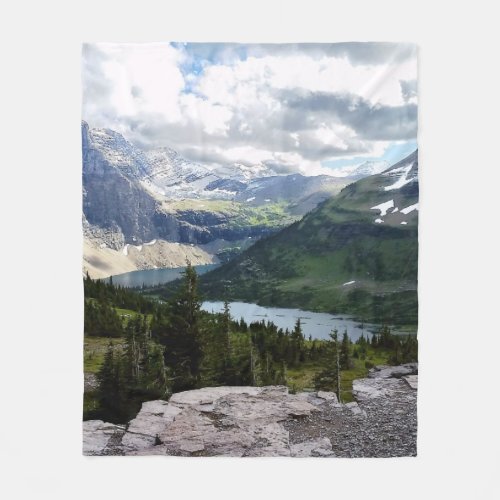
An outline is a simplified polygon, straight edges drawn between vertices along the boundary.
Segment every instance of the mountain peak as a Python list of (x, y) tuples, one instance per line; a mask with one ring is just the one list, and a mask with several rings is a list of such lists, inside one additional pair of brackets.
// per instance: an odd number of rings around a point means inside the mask
[(357, 180), (368, 176), (377, 174), (383, 172), (389, 165), (388, 161), (382, 160), (369, 160), (357, 165), (347, 166), (332, 170), (332, 176), (342, 178), (346, 177), (352, 180)]

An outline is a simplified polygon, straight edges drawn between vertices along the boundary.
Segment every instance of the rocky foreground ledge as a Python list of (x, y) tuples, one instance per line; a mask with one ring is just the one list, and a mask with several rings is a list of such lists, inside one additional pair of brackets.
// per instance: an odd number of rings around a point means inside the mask
[(97, 420), (83, 422), (83, 454), (88, 455), (148, 455), (213, 456), (364, 457), (416, 456), (418, 364), (408, 364), (395, 367), (379, 366), (370, 371), (367, 378), (353, 381), (353, 392), (356, 402), (340, 404), (333, 392), (305, 392), (292, 395), (284, 386), (250, 387), (212, 387), (173, 394), (168, 402), (159, 400), (144, 403), (138, 415), (126, 427)]

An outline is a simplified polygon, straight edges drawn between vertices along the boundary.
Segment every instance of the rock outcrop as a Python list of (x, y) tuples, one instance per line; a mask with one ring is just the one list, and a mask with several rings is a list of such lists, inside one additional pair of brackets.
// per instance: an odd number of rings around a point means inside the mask
[(126, 429), (99, 421), (84, 421), (84, 455), (166, 455), (189, 456), (228, 456), (349, 457), (416, 456), (416, 408), (417, 366), (413, 364), (399, 367), (380, 367), (370, 372), (368, 378), (354, 381), (353, 393), (357, 401), (344, 404), (339, 403), (334, 393), (321, 391), (290, 394), (284, 386), (252, 387), (212, 387), (173, 394), (169, 401), (152, 401), (144, 403), (137, 417), (130, 422)]
[(103, 455), (114, 454), (110, 451), (114, 449), (114, 445), (118, 443), (123, 435), (124, 431), (124, 426), (121, 426), (99, 420), (83, 421), (83, 455)]

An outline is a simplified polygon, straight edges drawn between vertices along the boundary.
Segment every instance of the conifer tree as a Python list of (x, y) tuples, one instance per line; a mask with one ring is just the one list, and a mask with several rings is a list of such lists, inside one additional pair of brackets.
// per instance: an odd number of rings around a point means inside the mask
[(171, 369), (173, 380), (173, 388), (174, 392), (193, 388), (199, 386), (201, 379), (200, 371), (202, 358), (202, 349), (200, 323), (200, 316), (201, 302), (198, 295), (198, 275), (188, 260), (187, 266), (183, 274), (183, 282), (177, 295), (169, 302), (170, 312), (170, 320), (159, 335), (159, 340), (165, 347), (165, 365)]
[(97, 376), (99, 383), (97, 397), (103, 419), (113, 422), (124, 422), (127, 418), (127, 407), (126, 392), (122, 370), (121, 361), (119, 355), (115, 353), (113, 346), (110, 341), (106, 352), (104, 362)]
[(340, 348), (340, 363), (341, 369), (348, 370), (351, 366), (351, 343), (348, 336), (346, 329), (343, 335), (342, 342)]
[(155, 397), (166, 398), (170, 392), (169, 383), (169, 379), (167, 369), (164, 363), (163, 348), (159, 345), (152, 342), (145, 363), (142, 384), (148, 393)]
[(315, 389), (320, 390), (335, 391), (340, 402), (340, 355), (338, 341), (338, 331), (334, 329), (330, 335), (331, 340), (327, 342), (328, 349), (325, 358), (325, 364), (323, 370), (318, 373), (314, 379)]
[(291, 334), (291, 352), (290, 361), (293, 366), (296, 366), (300, 362), (304, 361), (304, 337), (302, 331), (301, 322), (299, 317), (295, 324), (294, 329)]

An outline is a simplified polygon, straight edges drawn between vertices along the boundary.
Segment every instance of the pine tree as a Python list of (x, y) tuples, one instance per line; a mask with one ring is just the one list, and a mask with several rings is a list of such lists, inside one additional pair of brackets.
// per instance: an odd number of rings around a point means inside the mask
[(290, 350), (290, 362), (292, 366), (296, 366), (300, 362), (304, 361), (304, 336), (303, 336), (300, 318), (298, 318), (296, 322), (293, 330), (290, 336), (291, 343)]
[(314, 379), (315, 389), (320, 390), (335, 391), (340, 402), (340, 352), (338, 342), (338, 333), (335, 329), (330, 335), (331, 340), (327, 342), (327, 352), (325, 356), (325, 365), (322, 371), (318, 373)]
[(347, 331), (344, 331), (342, 342), (340, 348), (340, 363), (341, 369), (347, 370), (351, 368), (351, 343), (348, 336)]
[(173, 380), (173, 391), (192, 389), (199, 386), (201, 379), (202, 344), (201, 340), (200, 317), (201, 302), (198, 296), (198, 278), (195, 270), (188, 261), (187, 266), (183, 274), (183, 283), (177, 295), (169, 302), (170, 312), (170, 320), (157, 335), (161, 344), (165, 345), (165, 365), (171, 369)]
[(147, 358), (145, 360), (143, 377), (141, 383), (149, 394), (154, 397), (165, 399), (170, 392), (168, 372), (164, 362), (163, 348), (159, 345), (153, 342), (150, 346)]
[(220, 378), (222, 383), (227, 384), (231, 384), (234, 380), (234, 368), (232, 359), (231, 334), (231, 323), (232, 319), (230, 313), (229, 303), (226, 299), (224, 302), (224, 308), (221, 325), (222, 329), (222, 342), (220, 346), (221, 358), (221, 371)]
[(97, 376), (99, 384), (97, 393), (97, 397), (101, 413), (103, 419), (113, 422), (118, 423), (126, 421), (128, 417), (126, 391), (122, 369), (121, 360), (119, 354), (115, 352), (113, 346), (110, 341), (106, 352), (104, 362)]

